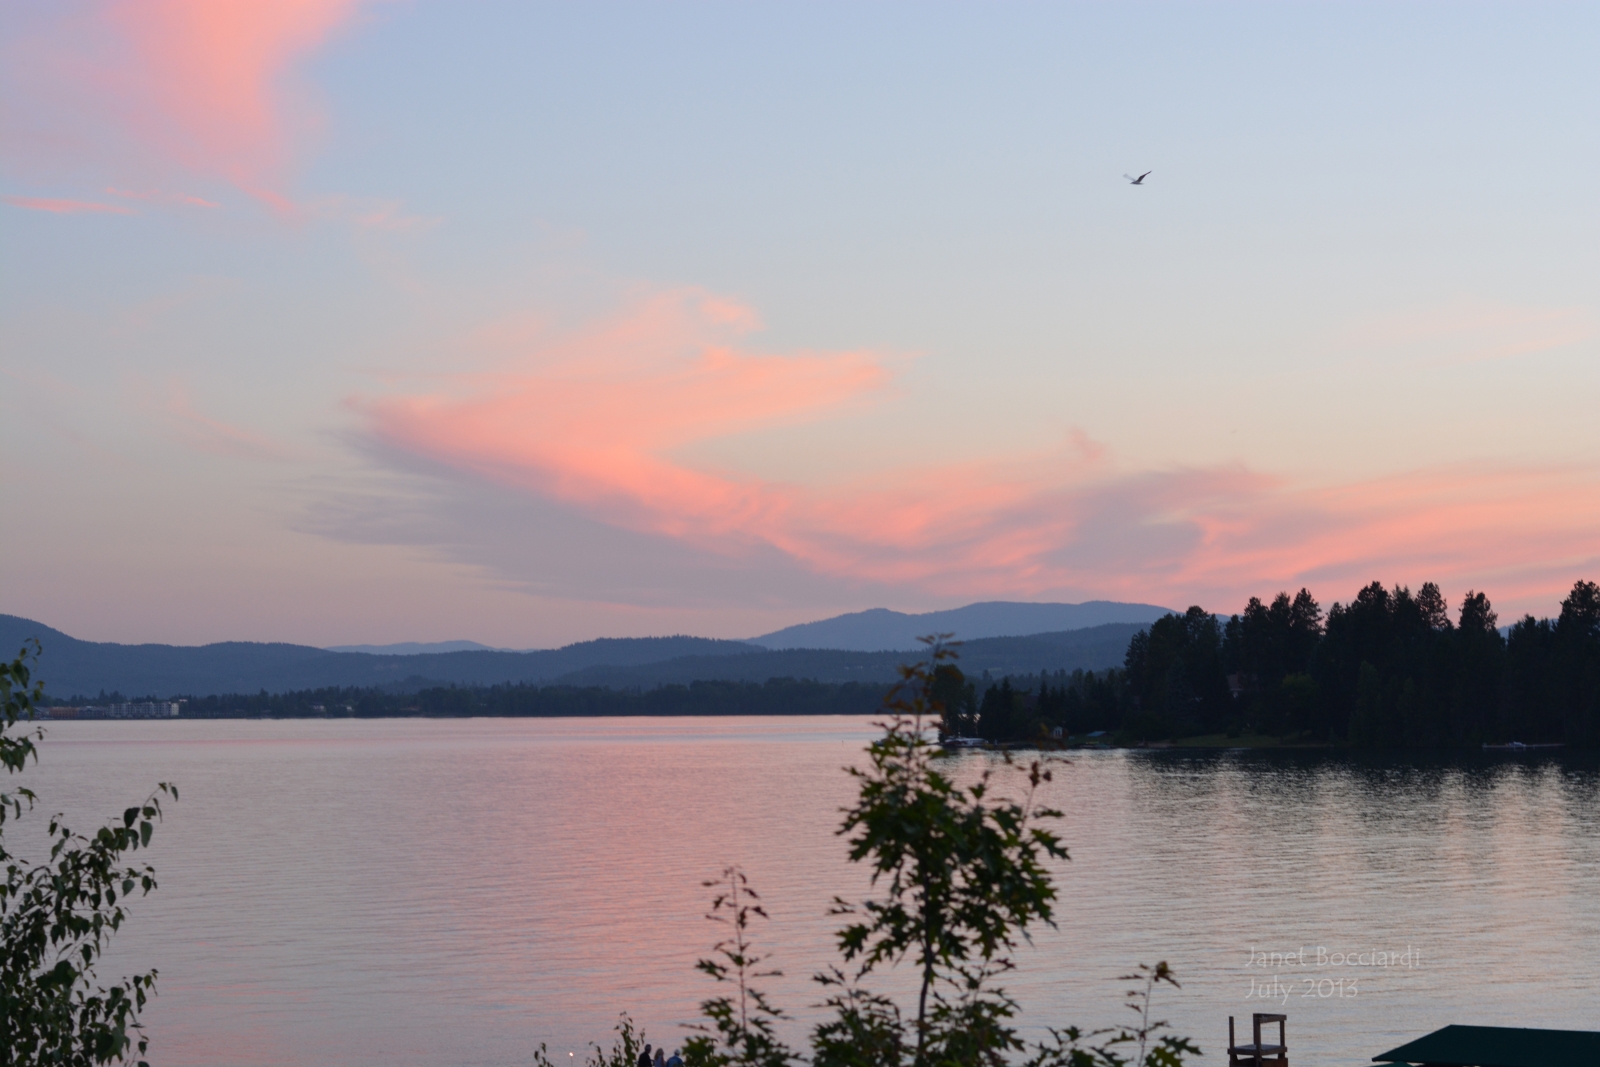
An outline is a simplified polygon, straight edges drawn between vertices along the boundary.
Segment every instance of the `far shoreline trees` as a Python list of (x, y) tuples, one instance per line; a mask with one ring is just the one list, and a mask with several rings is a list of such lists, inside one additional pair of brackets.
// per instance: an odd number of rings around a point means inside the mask
[(1090, 675), (1042, 672), (1035, 678), (1007, 678), (978, 695), (950, 694), (944, 729), (1012, 743), (1101, 730), (1125, 744), (1209, 735), (1263, 735), (1293, 742), (1342, 746), (1366, 751), (1475, 748), (1489, 742), (1557, 743), (1579, 749), (1600, 749), (1600, 586), (1579, 580), (1552, 621), (1526, 616), (1501, 633), (1491, 602), (1482, 591), (1467, 592), (1453, 621), (1438, 586), (1429, 582), (1416, 591), (1372, 582), (1347, 603), (1334, 603), (1325, 616), (1311, 592), (1280, 593), (1268, 604), (1252, 596), (1241, 613), (1223, 620), (1196, 606), (1158, 620), (1131, 640), (1123, 669)]

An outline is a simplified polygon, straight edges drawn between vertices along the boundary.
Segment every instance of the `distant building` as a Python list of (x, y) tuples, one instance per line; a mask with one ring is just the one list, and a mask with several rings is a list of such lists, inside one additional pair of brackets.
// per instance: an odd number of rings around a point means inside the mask
[(149, 719), (178, 717), (180, 713), (180, 702), (143, 702), (139, 703), (122, 703), (99, 706), (41, 708), (48, 718), (60, 720), (79, 719)]

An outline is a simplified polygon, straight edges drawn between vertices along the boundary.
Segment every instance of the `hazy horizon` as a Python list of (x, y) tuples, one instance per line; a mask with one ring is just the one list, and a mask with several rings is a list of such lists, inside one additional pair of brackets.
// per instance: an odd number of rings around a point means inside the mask
[[(403, 655), (458, 651), (524, 652), (553, 650), (568, 645), (608, 639), (647, 639), (699, 635), (673, 632), (669, 633), (642, 633), (578, 637), (559, 646), (516, 648), (489, 645), (472, 639), (459, 637), (425, 642), (403, 640), (385, 643), (364, 643), (352, 642), (305, 646), (327, 651)], [(1102, 605), (1118, 608), (1154, 608), (1158, 606), (1099, 601), (1082, 603), (1004, 601), (1000, 602), (976, 602), (949, 609), (934, 609), (922, 612), (899, 612), (894, 609), (872, 608), (804, 621), (767, 633), (723, 639), (756, 643), (780, 635), (787, 631), (817, 626), (885, 612), (898, 618), (920, 618), (931, 615), (943, 615), (975, 608), (1043, 607), (1078, 608)], [(157, 644), (172, 644), (182, 647), (237, 641), (225, 634), (218, 634), (203, 642), (182, 643), (170, 642), (138, 642)], [(966, 637), (1005, 636), (1024, 636), (1051, 630), (1023, 627), (1014, 634), (1009, 631), (1005, 634), (973, 633)], [(49, 619), (30, 619), (76, 640), (95, 641), (52, 624)], [(1082, 629), (1102, 624), (1094, 622), (1069, 626), (1064, 629)], [(804, 648), (809, 646), (786, 644), (778, 647)], [(28, 618), (0, 611), (14, 618)], [(133, 644), (137, 642), (104, 642), (118, 644)]]

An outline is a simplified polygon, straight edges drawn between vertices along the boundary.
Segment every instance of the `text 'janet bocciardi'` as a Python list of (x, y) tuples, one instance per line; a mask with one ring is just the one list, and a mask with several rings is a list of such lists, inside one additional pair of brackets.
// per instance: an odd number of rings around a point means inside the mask
[(1356, 997), (1361, 991), (1362, 972), (1415, 969), (1422, 967), (1422, 953), (1408, 944), (1403, 947), (1350, 947), (1334, 950), (1326, 946), (1300, 947), (1287, 951), (1259, 950), (1251, 946), (1246, 964), (1248, 969), (1272, 972), (1259, 977), (1252, 974), (1245, 999), (1286, 1003), (1291, 997), (1320, 999)]

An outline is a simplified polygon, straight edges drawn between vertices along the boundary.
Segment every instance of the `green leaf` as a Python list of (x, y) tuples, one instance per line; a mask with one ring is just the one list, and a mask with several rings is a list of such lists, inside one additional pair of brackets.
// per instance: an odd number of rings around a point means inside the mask
[[(0, 885), (0, 911), (4, 912), (3, 1002), (5, 1006), (5, 1035), (0, 1064), (47, 1063), (84, 1067), (127, 1061), (153, 975), (135, 977), (129, 985), (95, 988), (91, 969), (126, 916), (123, 905), (139, 877), (147, 890), (155, 887), (151, 868), (119, 870), (121, 854), (148, 843), (154, 826), (147, 821), (134, 831), (141, 814), (160, 816), (154, 795), (138, 807), (124, 809), (122, 821), (95, 828), (88, 837), (73, 833), (57, 815), (48, 819), (49, 859), (32, 865), (0, 850), (6, 877)], [(35, 694), (18, 693), (15, 682), (28, 679), (21, 661), (0, 664), (0, 693), (6, 718), (0, 722), (0, 759), (10, 771), (24, 771), (27, 754), (39, 758), (29, 739), (5, 735), (20, 713), (30, 710)], [(0, 809), (21, 811), (23, 799), (32, 800), (32, 792), (20, 789), (0, 797)], [(148, 1046), (141, 1034), (137, 1044), (141, 1055)]]

